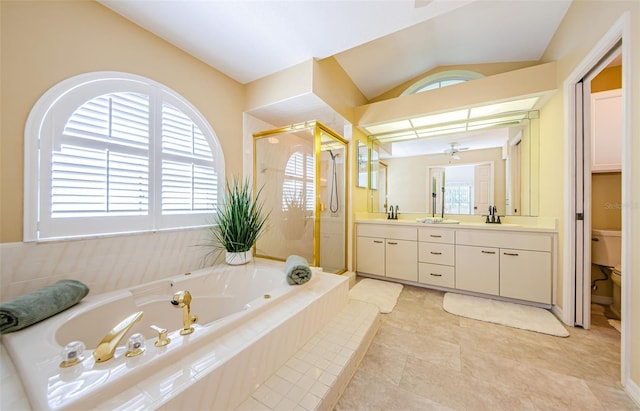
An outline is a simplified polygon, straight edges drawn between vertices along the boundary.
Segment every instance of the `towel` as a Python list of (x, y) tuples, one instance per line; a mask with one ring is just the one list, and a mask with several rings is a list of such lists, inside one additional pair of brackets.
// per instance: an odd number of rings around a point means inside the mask
[(289, 285), (303, 284), (310, 280), (312, 273), (310, 268), (306, 259), (300, 256), (296, 255), (290, 255), (287, 259), (285, 265), (285, 270), (287, 281)]
[(0, 304), (0, 334), (4, 334), (20, 330), (54, 315), (71, 307), (81, 301), (88, 294), (89, 289), (86, 285), (79, 281), (73, 280), (60, 280), (60, 281), (14, 299)]

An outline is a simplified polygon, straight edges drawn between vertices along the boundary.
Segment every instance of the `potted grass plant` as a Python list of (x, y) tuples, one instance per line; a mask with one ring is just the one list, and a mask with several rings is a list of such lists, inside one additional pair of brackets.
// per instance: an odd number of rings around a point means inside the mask
[(259, 236), (263, 233), (268, 215), (264, 210), (264, 205), (260, 197), (262, 189), (258, 190), (254, 199), (248, 178), (241, 182), (239, 178), (234, 178), (232, 182), (227, 182), (225, 190), (226, 194), (222, 204), (218, 206), (213, 219), (214, 224), (209, 228), (211, 244), (215, 251), (221, 252), (225, 250), (225, 260), (228, 264), (237, 265), (248, 263), (252, 258), (252, 248)]

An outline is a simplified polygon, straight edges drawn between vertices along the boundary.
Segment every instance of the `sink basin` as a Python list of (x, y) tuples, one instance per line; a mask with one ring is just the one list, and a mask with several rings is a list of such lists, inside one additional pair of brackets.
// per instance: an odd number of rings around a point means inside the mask
[(480, 226), (493, 227), (499, 228), (500, 227), (519, 227), (522, 225), (521, 224), (501, 223), (502, 224), (484, 223), (471, 222), (469, 223), (463, 223), (466, 225)]
[(457, 220), (448, 219), (444, 219), (436, 217), (431, 217), (433, 218), (416, 219), (416, 221), (420, 223), (431, 224), (458, 224), (461, 222)]

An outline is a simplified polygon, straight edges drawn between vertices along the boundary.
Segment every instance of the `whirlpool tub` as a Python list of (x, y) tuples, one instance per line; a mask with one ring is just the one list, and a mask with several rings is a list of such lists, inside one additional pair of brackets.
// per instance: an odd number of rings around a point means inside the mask
[[(20, 376), (33, 409), (65, 410), (70, 409), (179, 409), (185, 406), (203, 409), (233, 409), (273, 373), (348, 303), (348, 282), (346, 278), (314, 270), (311, 281), (299, 286), (290, 286), (286, 282), (283, 263), (258, 259), (244, 266), (221, 265), (123, 290), (88, 297), (75, 307), (21, 331), (5, 335), (2, 340)], [(117, 324), (130, 315), (141, 310), (143, 315), (122, 340), (112, 359), (98, 364), (91, 353), (105, 335)], [(183, 336), (179, 332), (183, 327), (183, 311), (171, 303), (174, 293), (187, 290), (192, 294), (191, 313), (199, 317), (192, 334)], [(83, 362), (62, 369), (60, 354), (65, 344), (81, 340), (86, 346)], [(125, 357), (127, 339), (134, 333), (142, 333), (146, 348), (142, 355)], [(155, 347), (159, 328), (167, 329), (170, 343), (163, 347)]]

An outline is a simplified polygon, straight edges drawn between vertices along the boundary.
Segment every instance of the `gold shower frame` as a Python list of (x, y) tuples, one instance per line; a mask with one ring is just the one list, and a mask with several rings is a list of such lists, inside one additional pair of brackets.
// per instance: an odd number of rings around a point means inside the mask
[[(347, 271), (348, 263), (348, 235), (349, 189), (349, 141), (339, 134), (324, 124), (316, 120), (313, 120), (294, 124), (274, 129), (253, 133), (253, 176), (254, 194), (257, 189), (256, 185), (257, 175), (256, 141), (262, 139), (272, 137), (279, 134), (300, 131), (313, 128), (314, 135), (315, 181), (316, 188), (315, 193), (314, 229), (313, 240), (313, 260), (310, 265), (319, 266), (320, 250), (320, 216), (323, 206), (320, 201), (320, 194), (319, 185), (321, 174), (321, 165), (319, 160), (321, 153), (321, 140), (323, 132), (339, 142), (345, 145), (345, 190), (344, 195), (345, 199), (344, 238), (344, 251), (343, 268), (335, 274), (341, 274)], [(282, 261), (282, 259), (269, 256), (256, 254), (257, 250), (254, 244), (254, 255), (258, 257)]]

